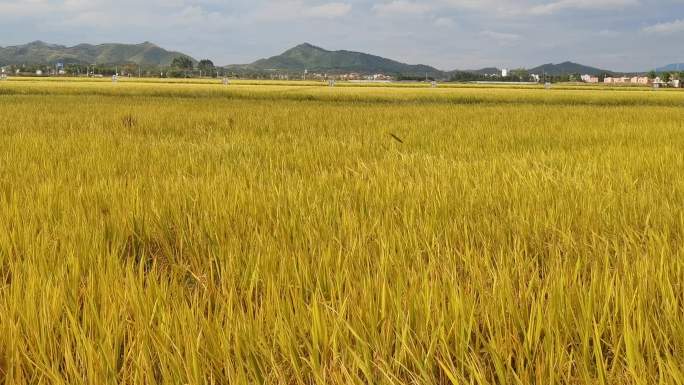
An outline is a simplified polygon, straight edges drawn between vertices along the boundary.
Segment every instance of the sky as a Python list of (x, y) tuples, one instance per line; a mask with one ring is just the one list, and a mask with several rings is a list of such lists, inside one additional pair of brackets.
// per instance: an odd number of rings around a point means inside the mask
[(529, 68), (546, 63), (557, 63), (569, 60), (605, 69), (619, 71), (645, 71), (668, 64), (684, 62), (684, 0), (301, 0), (0, 0), (0, 46), (16, 45), (38, 40), (56, 44), (73, 45), (81, 43), (138, 43), (150, 41), (168, 49), (181, 51), (199, 59), (208, 58), (221, 65), (246, 63), (278, 54), (291, 47), (306, 42), (331, 50), (345, 49), (370, 53), (412, 64), (428, 64), (443, 70), (488, 68)]

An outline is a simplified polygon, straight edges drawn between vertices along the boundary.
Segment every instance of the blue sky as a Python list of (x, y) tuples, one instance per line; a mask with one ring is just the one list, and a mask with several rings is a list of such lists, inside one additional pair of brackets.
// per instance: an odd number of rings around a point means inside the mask
[(274, 55), (304, 41), (329, 49), (346, 49), (368, 52), (414, 64), (429, 64), (445, 70), (488, 67), (530, 67), (545, 63), (570, 60), (607, 69), (623, 71), (645, 70), (675, 62), (684, 62), (684, 0), (382, 0), (239, 0), (229, 1), (207, 0), (0, 0), (0, 46), (20, 44), (35, 40), (64, 44), (119, 42), (132, 43), (151, 41), (169, 49), (180, 50), (198, 58), (210, 58), (218, 64), (244, 63)]

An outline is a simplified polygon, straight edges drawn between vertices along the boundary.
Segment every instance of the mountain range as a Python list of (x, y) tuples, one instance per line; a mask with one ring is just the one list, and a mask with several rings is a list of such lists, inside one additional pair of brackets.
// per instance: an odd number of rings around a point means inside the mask
[[(501, 73), (500, 69), (491, 67), (481, 69), (444, 71), (428, 65), (420, 64), (412, 65), (370, 54), (345, 50), (335, 51), (327, 50), (305, 42), (279, 55), (259, 60), (249, 64), (229, 65), (224, 68), (237, 73), (263, 72), (302, 72), (306, 70), (313, 72), (338, 73), (382, 73), (390, 75), (401, 75), (421, 77), (426, 75), (437, 78), (447, 78), (456, 73), (471, 73), (481, 75), (492, 75)], [(71, 47), (36, 41), (28, 44), (0, 48), (0, 65), (19, 65), (24, 64), (43, 65), (59, 63), (88, 65), (92, 64), (111, 65), (134, 64), (145, 66), (169, 66), (175, 57), (188, 56), (195, 63), (193, 58), (180, 52), (170, 51), (149, 42), (138, 44), (81, 44)], [(617, 74), (616, 72), (583, 65), (568, 61), (558, 64), (545, 64), (528, 70), (529, 73), (554, 75), (579, 74), (599, 75), (604, 74)], [(684, 71), (684, 63), (667, 65), (657, 71)]]
[(674, 64), (670, 64), (666, 66), (656, 69), (657, 72), (673, 71), (677, 71), (680, 72), (684, 71), (684, 63), (678, 63)]
[[(466, 72), (481, 75), (489, 75), (500, 74), (501, 70), (493, 67), (474, 70), (458, 71), (460, 70), (444, 71), (424, 64), (411, 65), (369, 54), (351, 51), (330, 51), (308, 43), (304, 43), (286, 51), (282, 54), (265, 59), (258, 60), (250, 64), (242, 65), (230, 65), (225, 68), (238, 72), (253, 71), (271, 71), (298, 72), (306, 70), (314, 72), (330, 72), (334, 73), (345, 72), (379, 73), (421, 76), (428, 75), (432, 77), (446, 78), (457, 72)], [(531, 73), (552, 75), (583, 74), (597, 75), (604, 74), (613, 74), (614, 72), (567, 61), (559, 64), (545, 64), (527, 71)]]
[(183, 54), (178, 52), (168, 51), (150, 42), (138, 44), (102, 44), (98, 45), (82, 44), (71, 47), (46, 43), (41, 41), (36, 41), (24, 45), (12, 46), (4, 48), (0, 47), (0, 65), (19, 65), (23, 64), (40, 65), (61, 63), (68, 64), (83, 64), (87, 65), (94, 64), (111, 65), (134, 64), (146, 66), (169, 66), (174, 58)]

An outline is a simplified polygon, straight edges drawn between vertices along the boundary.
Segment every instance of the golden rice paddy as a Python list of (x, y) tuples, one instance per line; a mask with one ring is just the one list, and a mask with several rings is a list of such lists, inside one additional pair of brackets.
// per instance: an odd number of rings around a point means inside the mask
[(121, 82), (11, 80), (0, 82), (0, 384), (548, 384), (684, 384), (684, 92), (641, 89), (442, 86), (326, 87), (318, 83), (250, 82)]

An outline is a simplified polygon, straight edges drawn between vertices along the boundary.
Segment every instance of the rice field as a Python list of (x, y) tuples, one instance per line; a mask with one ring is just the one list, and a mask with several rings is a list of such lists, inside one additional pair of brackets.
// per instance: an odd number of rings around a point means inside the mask
[(640, 89), (447, 86), (360, 87), (342, 84), (332, 89), (316, 83), (180, 82), (8, 80), (0, 83), (0, 384), (275, 384), (279, 385), (470, 384), (684, 384), (684, 91)]

